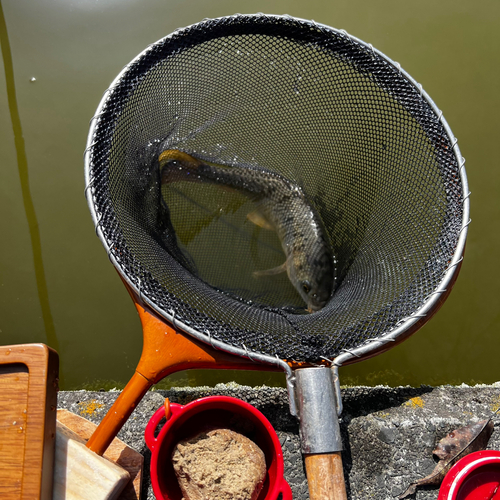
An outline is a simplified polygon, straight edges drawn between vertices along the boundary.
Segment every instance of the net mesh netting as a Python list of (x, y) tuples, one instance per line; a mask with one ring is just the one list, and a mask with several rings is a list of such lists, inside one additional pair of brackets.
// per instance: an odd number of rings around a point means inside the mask
[[(121, 272), (159, 312), (177, 319), (195, 330), (230, 345), (282, 358), (315, 362), (383, 335), (422, 306), (441, 281), (455, 251), (462, 224), (463, 196), (457, 159), (443, 124), (415, 85), (382, 56), (339, 31), (290, 18), (255, 15), (205, 21), (160, 40), (131, 63), (109, 93), (94, 126), (89, 165), (90, 197), (102, 235)], [(158, 156), (164, 149), (178, 149), (203, 160), (226, 166), (244, 166), (274, 172), (300, 187), (321, 218), (336, 261), (336, 288), (327, 305), (313, 314), (300, 314), (300, 299), (285, 274), (257, 279), (251, 274), (255, 269), (278, 266), (285, 258), (276, 234), (249, 223), (245, 217), (251, 207), (243, 196), (216, 186), (174, 183), (166, 189), (160, 183)]]

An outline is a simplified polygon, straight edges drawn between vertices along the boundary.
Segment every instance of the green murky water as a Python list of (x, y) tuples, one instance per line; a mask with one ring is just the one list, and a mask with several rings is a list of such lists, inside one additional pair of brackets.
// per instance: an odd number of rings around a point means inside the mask
[[(44, 342), (59, 350), (63, 389), (120, 387), (128, 381), (140, 356), (142, 341), (140, 323), (129, 297), (97, 238), (85, 201), (82, 157), (90, 120), (103, 92), (123, 66), (151, 43), (176, 29), (204, 19), (241, 12), (285, 13), (342, 28), (387, 54), (420, 82), (446, 116), (466, 159), (471, 195), (472, 218), (464, 264), (455, 289), (439, 313), (417, 334), (390, 352), (340, 371), (343, 384), (422, 384), (490, 382), (499, 380), (497, 369), (500, 321), (499, 211), (500, 171), (496, 154), (500, 116), (499, 70), (500, 4), (494, 0), (473, 2), (450, 0), (410, 3), (397, 1), (282, 2), (274, 1), (231, 2), (192, 0), (166, 2), (154, 0), (1, 0), (2, 12), (0, 23), (3, 68), (0, 83), (0, 343)], [(205, 371), (196, 370), (178, 373), (162, 381), (162, 385), (211, 384), (232, 380), (253, 385), (284, 385), (284, 376), (265, 372)]]

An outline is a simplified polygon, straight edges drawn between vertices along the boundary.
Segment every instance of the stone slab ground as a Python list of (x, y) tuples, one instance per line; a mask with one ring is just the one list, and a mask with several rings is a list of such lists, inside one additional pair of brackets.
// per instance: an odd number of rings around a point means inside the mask
[[(343, 457), (348, 497), (352, 500), (385, 500), (396, 498), (410, 483), (427, 475), (432, 471), (437, 460), (432, 456), (432, 451), (439, 440), (454, 429), (488, 417), (500, 407), (500, 382), (492, 385), (423, 387), (355, 387), (342, 389), (344, 409), (341, 421), (344, 448)], [(220, 384), (213, 388), (204, 387), (186, 388), (148, 392), (117, 436), (145, 456), (145, 463), (142, 500), (154, 500), (149, 473), (150, 453), (144, 442), (144, 429), (151, 416), (163, 404), (165, 396), (175, 403), (185, 404), (197, 398), (212, 395), (225, 395), (239, 398), (255, 406), (267, 417), (276, 430), (283, 449), (285, 462), (285, 477), (291, 486), (294, 500), (305, 500), (309, 498), (298, 436), (298, 421), (289, 414), (287, 394), (284, 388), (259, 387), (255, 388), (233, 384)], [(58, 407), (67, 409), (96, 423), (100, 422), (120, 392), (61, 391), (58, 396)], [(500, 450), (500, 413), (494, 417), (495, 430), (487, 448)], [(413, 500), (436, 500), (438, 495), (438, 489), (422, 489), (408, 499)]]

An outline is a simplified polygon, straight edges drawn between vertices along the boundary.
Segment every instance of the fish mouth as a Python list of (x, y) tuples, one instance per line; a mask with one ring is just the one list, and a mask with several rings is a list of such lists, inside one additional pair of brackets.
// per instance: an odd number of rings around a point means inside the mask
[(306, 309), (309, 313), (311, 313), (316, 312), (322, 309), (323, 309), (326, 304), (326, 302), (323, 303), (317, 305), (311, 304), (310, 303)]

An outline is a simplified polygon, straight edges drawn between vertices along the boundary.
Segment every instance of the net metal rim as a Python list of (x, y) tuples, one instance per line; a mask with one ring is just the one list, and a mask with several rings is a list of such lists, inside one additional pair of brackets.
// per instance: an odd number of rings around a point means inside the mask
[(357, 44), (362, 46), (383, 59), (392, 66), (417, 90), (433, 111), (446, 132), (459, 166), (459, 175), (462, 188), (462, 202), (463, 208), (461, 228), (454, 253), (439, 285), (428, 297), (422, 306), (411, 315), (400, 320), (395, 328), (376, 338), (371, 338), (357, 347), (348, 350), (344, 349), (332, 360), (323, 358), (337, 367), (349, 361), (353, 362), (368, 355), (384, 346), (394, 342), (415, 325), (429, 317), (439, 307), (441, 295), (447, 291), (447, 287), (452, 283), (463, 257), (470, 218), (470, 195), (465, 167), (465, 160), (462, 156), (456, 138), (441, 111), (420, 84), (407, 73), (399, 64), (371, 45), (349, 34), (344, 29), (338, 29), (313, 21), (287, 15), (258, 14), (237, 14), (215, 18), (206, 19), (183, 28), (178, 29), (148, 46), (126, 65), (121, 70), (104, 93), (94, 115), (90, 120), (88, 137), (84, 154), (85, 194), (88, 206), (95, 226), (97, 235), (106, 250), (108, 257), (123, 279), (134, 292), (141, 302), (178, 329), (216, 349), (249, 359), (255, 362), (278, 366), (291, 377), (291, 367), (280, 358), (250, 350), (244, 345), (236, 347), (215, 339), (207, 332), (201, 332), (176, 319), (175, 311), (163, 309), (147, 297), (143, 296), (139, 287), (131, 279), (114, 256), (109, 243), (100, 226), (100, 218), (90, 191), (93, 183), (90, 172), (91, 168), (91, 150), (95, 143), (94, 138), (98, 121), (109, 98), (131, 66), (147, 54), (152, 47), (203, 23), (245, 18), (246, 19), (290, 20), (307, 25), (323, 31), (346, 37)]

